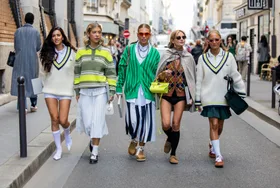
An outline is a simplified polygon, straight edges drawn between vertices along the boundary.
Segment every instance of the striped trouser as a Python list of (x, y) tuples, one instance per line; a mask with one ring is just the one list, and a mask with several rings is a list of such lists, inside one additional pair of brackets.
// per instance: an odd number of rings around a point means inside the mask
[(137, 141), (146, 143), (147, 142), (151, 141), (155, 141), (156, 135), (155, 111), (155, 103), (151, 102), (142, 106), (136, 105), (135, 104), (135, 103), (130, 102), (126, 102), (126, 113), (125, 117), (126, 127), (126, 134), (130, 135), (132, 139), (136, 139)]

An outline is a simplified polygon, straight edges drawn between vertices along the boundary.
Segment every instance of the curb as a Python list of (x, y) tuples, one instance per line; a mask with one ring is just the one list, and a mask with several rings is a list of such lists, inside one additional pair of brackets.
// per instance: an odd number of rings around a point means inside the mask
[[(28, 144), (27, 148), (29, 155), (25, 158), (20, 158), (18, 152), (5, 163), (3, 165), (0, 169), (0, 173), (1, 175), (0, 180), (5, 184), (0, 186), (2, 188), (16, 188), (23, 187), (32, 177), (39, 169), (52, 154), (55, 150), (55, 145), (50, 128), (45, 129), (44, 131)], [(72, 132), (76, 127), (76, 119), (72, 119), (70, 125), (71, 126), (70, 131)], [(61, 135), (61, 142), (64, 141), (64, 133), (62, 130)], [(50, 140), (51, 137), (51, 142)]]
[(250, 113), (251, 112), (261, 119), (272, 125), (277, 128), (280, 129), (280, 117), (278, 113), (270, 108), (263, 106), (260, 104), (256, 102), (248, 97), (249, 98), (245, 98), (245, 100), (248, 104), (249, 108), (247, 109)]

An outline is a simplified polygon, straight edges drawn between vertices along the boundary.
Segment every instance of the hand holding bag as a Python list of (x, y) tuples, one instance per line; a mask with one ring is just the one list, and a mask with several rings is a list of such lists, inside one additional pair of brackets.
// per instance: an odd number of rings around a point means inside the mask
[(15, 56), (15, 52), (11, 51), (10, 52), (8, 57), (7, 64), (8, 66), (13, 67), (14, 66)]
[[(245, 111), (248, 107), (248, 105), (236, 92), (233, 87), (233, 79), (227, 75), (227, 76), (223, 78), (226, 79), (228, 81), (227, 85), (228, 91), (225, 96), (227, 102), (231, 109), (238, 115), (239, 115)], [(229, 86), (230, 84), (230, 88)]]

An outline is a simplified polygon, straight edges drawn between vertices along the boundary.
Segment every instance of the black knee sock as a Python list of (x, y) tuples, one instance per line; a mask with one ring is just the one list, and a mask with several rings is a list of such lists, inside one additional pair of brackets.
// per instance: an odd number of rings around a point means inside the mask
[(171, 155), (176, 155), (176, 150), (179, 142), (180, 136), (180, 131), (176, 132), (172, 132), (171, 135), (171, 149), (172, 147), (171, 151)]
[(171, 138), (172, 128), (171, 127), (167, 130), (163, 130), (167, 136), (167, 138), (168, 136), (167, 141), (171, 142)]

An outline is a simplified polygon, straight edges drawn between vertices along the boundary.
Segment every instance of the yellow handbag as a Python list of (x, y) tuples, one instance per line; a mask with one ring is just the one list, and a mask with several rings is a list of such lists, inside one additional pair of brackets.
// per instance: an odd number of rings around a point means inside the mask
[(153, 93), (157, 94), (161, 94), (168, 93), (168, 91), (169, 83), (154, 81), (156, 82), (152, 82), (150, 87), (150, 91)]

